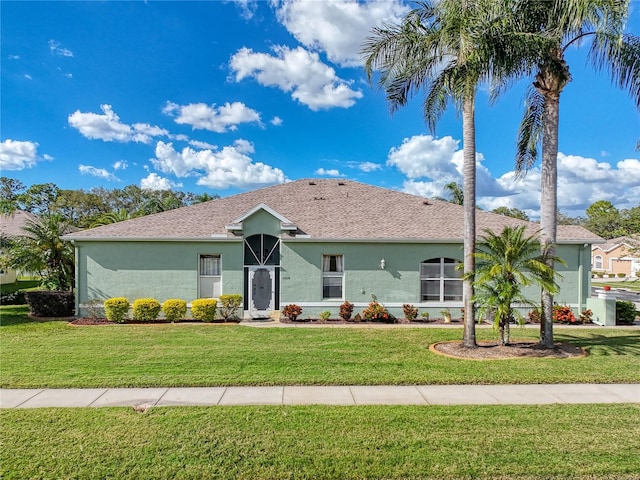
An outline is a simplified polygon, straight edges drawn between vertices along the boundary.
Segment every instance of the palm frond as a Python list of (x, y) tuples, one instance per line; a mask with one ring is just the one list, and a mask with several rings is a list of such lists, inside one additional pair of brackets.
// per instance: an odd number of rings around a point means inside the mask
[(537, 160), (538, 152), (538, 147), (542, 139), (543, 129), (543, 115), (545, 100), (544, 96), (532, 87), (530, 87), (527, 92), (526, 107), (519, 129), (518, 134), (516, 150), (515, 167), (517, 176), (522, 177), (531, 169)]

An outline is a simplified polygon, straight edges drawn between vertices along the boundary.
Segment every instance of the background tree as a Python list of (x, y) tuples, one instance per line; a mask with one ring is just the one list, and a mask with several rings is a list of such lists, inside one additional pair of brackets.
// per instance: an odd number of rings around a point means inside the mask
[(608, 239), (623, 235), (625, 235), (621, 228), (621, 218), (620, 213), (610, 201), (601, 200), (592, 204), (586, 209), (587, 219), (585, 223), (585, 227), (598, 235)]
[(0, 214), (4, 214), (7, 215), (12, 213), (18, 209), (18, 196), (20, 192), (24, 191), (25, 187), (23, 183), (17, 180), (6, 177), (0, 177)]
[(528, 215), (523, 211), (514, 207), (508, 207), (503, 206), (495, 208), (491, 212), (502, 215), (527, 221), (529, 221)]
[(109, 212), (103, 214), (94, 221), (90, 226), (92, 228), (104, 225), (116, 223), (134, 218), (124, 209), (120, 209), (117, 211)]
[[(505, 227), (499, 235), (486, 228), (485, 234), (478, 243), (478, 250), (476, 254), (475, 289), (475, 300), (480, 305), (479, 313), (494, 315), (494, 324), (498, 327), (500, 345), (508, 345), (510, 337), (510, 323), (521, 317), (520, 313), (512, 307), (515, 303), (535, 306), (522, 292), (523, 288), (535, 284), (555, 293), (558, 289), (553, 268), (549, 267), (546, 254), (542, 253), (538, 236), (525, 236), (525, 226), (515, 228)], [(559, 258), (552, 259), (564, 263)]]
[[(504, 38), (505, 48), (511, 50), (510, 61), (515, 64), (520, 63), (520, 74), (530, 72), (532, 63), (537, 65), (535, 77), (527, 103), (527, 108), (519, 131), (516, 167), (519, 172), (524, 172), (533, 166), (537, 158), (537, 146), (541, 142), (542, 152), (541, 181), (541, 241), (543, 250), (554, 251), (557, 231), (557, 170), (559, 107), (561, 94), (571, 79), (569, 68), (565, 60), (565, 53), (568, 48), (590, 44), (587, 59), (596, 70), (607, 69), (613, 83), (619, 87), (628, 90), (636, 104), (640, 108), (640, 38), (624, 31), (628, 20), (629, 0), (550, 0), (546, 2), (527, 0), (514, 3), (513, 15), (504, 17), (512, 33)], [(549, 348), (553, 347), (553, 294), (543, 289), (540, 344)]]

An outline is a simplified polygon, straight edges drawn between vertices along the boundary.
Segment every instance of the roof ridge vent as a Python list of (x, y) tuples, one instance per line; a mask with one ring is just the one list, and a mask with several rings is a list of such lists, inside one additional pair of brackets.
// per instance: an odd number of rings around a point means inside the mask
[(312, 181), (309, 181), (309, 185), (316, 185), (316, 182)]

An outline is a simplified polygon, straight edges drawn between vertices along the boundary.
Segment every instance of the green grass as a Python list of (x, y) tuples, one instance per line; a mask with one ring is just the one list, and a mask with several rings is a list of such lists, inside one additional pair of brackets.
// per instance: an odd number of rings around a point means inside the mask
[(126, 408), (7, 410), (0, 412), (1, 434), (0, 476), (5, 479), (49, 478), (118, 479), (160, 478), (191, 479), (213, 478), (228, 479), (527, 479), (637, 479), (640, 471), (640, 405), (473, 406), (437, 406), (419, 407), (391, 406), (342, 407), (318, 406), (153, 408), (142, 414)]
[(640, 292), (640, 279), (636, 279), (624, 281), (618, 281), (615, 279), (610, 279), (610, 281), (594, 283), (593, 286), (599, 287), (605, 284), (611, 286), (611, 288), (620, 288), (629, 290), (637, 292)]
[(34, 289), (40, 285), (41, 281), (39, 280), (19, 280), (13, 283), (9, 284), (4, 284), (0, 285), (0, 293), (6, 294), (7, 293), (11, 293), (15, 292), (19, 290), (27, 290)]
[[(211, 325), (183, 324), (90, 326), (75, 327), (61, 321), (37, 322), (28, 320), (23, 307), (1, 307), (0, 387), (21, 388), (264, 385), (456, 384), (577, 383), (640, 383), (640, 330), (620, 328), (556, 327), (556, 340), (571, 342), (587, 350), (590, 356), (577, 359), (526, 359), (487, 361), (482, 362), (448, 358), (430, 352), (427, 347), (434, 342), (461, 339), (462, 328), (402, 328), (380, 329), (302, 328), (253, 328), (236, 325)], [(516, 329), (512, 337), (534, 339), (538, 329)], [(495, 338), (491, 328), (478, 328), (478, 339)]]

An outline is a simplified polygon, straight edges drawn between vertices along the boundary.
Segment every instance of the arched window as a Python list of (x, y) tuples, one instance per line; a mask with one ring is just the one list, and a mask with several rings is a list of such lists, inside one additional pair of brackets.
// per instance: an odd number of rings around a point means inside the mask
[(279, 238), (264, 234), (256, 234), (245, 239), (244, 260), (245, 266), (252, 265), (273, 265), (280, 266)]
[(456, 267), (461, 263), (457, 260), (448, 258), (435, 258), (426, 260), (420, 264), (421, 302), (429, 302), (462, 301), (462, 271)]
[(600, 255), (596, 255), (594, 258), (594, 269), (598, 270), (602, 270), (603, 268), (603, 257)]

